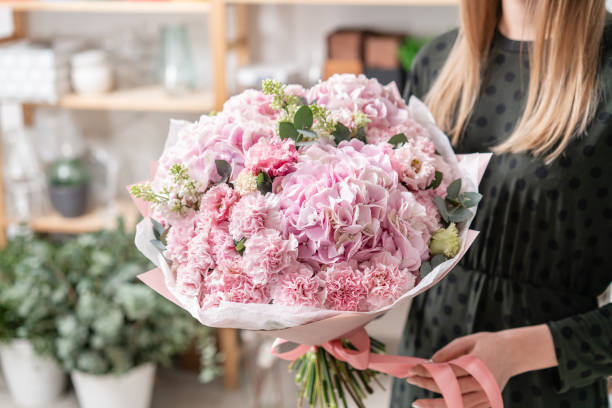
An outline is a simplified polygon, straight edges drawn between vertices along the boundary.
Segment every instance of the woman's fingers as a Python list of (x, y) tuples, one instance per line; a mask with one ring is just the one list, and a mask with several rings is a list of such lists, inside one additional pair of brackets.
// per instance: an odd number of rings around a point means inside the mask
[(474, 345), (475, 341), (473, 336), (464, 336), (466, 337), (461, 337), (454, 340), (444, 347), (436, 352), (432, 357), (433, 362), (447, 362), (470, 352)]
[[(488, 407), (488, 401), (486, 395), (482, 392), (471, 392), (473, 393), (463, 394), (463, 404), (464, 408), (475, 408)], [(412, 406), (416, 408), (445, 408), (447, 407), (443, 399), (440, 398), (436, 399), (421, 399), (414, 402)]]
[[(416, 377), (409, 377), (406, 381), (411, 384), (431, 391), (433, 392), (440, 393), (440, 390), (438, 386), (432, 378), (428, 377), (414, 376)], [(462, 394), (466, 394), (472, 392), (481, 390), (481, 388), (477, 381), (471, 376), (463, 376), (457, 378), (460, 390), (461, 390)]]
[[(431, 378), (431, 374), (421, 365), (419, 365), (410, 370), (408, 379), (409, 378), (414, 376), (427, 377)], [(459, 367), (452, 365), (451, 366), (451, 367), (456, 377), (461, 377), (469, 375), (466, 371)]]

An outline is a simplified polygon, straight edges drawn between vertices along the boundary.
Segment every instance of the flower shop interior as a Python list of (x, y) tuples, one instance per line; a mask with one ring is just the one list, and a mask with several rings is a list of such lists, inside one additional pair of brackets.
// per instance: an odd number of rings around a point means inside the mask
[[(287, 376), (288, 364), (268, 353), (274, 339), (257, 332), (203, 327), (187, 313), (139, 282), (137, 276), (153, 266), (134, 246), (134, 231), (141, 216), (125, 188), (148, 178), (150, 165), (164, 149), (171, 121), (196, 121), (202, 115), (221, 110), (227, 98), (249, 88), (259, 88), (265, 78), (309, 86), (336, 73), (362, 73), (385, 84), (394, 81), (401, 92), (414, 56), (425, 41), (458, 25), (458, 0), (4, 0), (0, 1), (0, 327), (2, 374), (0, 378), (0, 407), (45, 407), (49, 408), (146, 407), (295, 407), (297, 390), (291, 376)], [(398, 307), (370, 324), (369, 333), (386, 342), (391, 354), (397, 347), (408, 307)], [(382, 378), (383, 389), (368, 398), (368, 406), (388, 407), (391, 380)], [(129, 401), (114, 398), (127, 393)]]

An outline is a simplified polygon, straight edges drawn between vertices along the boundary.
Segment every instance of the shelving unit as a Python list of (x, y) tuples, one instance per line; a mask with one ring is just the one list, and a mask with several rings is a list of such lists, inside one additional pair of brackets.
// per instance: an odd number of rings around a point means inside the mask
[(31, 1), (13, 1), (3, 2), (2, 6), (7, 6), (18, 12), (38, 11), (53, 12), (93, 12), (116, 13), (151, 13), (155, 14), (176, 13), (197, 13), (208, 12), (211, 4), (207, 1), (174, 1), (170, 2), (152, 1), (91, 1), (55, 1), (51, 2)]
[(150, 86), (132, 89), (122, 90), (100, 95), (89, 95), (69, 94), (61, 97), (57, 105), (63, 108), (79, 110), (99, 110), (132, 111), (171, 112), (181, 112), (204, 113), (214, 109), (214, 96), (208, 92), (196, 92), (179, 96), (168, 95), (161, 86)]
[(116, 225), (116, 217), (122, 215), (127, 229), (133, 229), (138, 219), (138, 212), (133, 204), (128, 201), (119, 201), (110, 206), (99, 208), (82, 216), (73, 218), (66, 218), (55, 212), (30, 220), (29, 225), (32, 230), (41, 233), (70, 234), (79, 234), (93, 232), (102, 229), (113, 229)]

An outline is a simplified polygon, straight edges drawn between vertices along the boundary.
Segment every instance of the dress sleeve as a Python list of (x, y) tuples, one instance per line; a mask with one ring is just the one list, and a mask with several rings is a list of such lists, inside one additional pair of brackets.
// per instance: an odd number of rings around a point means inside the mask
[(557, 368), (557, 391), (562, 393), (574, 387), (579, 387), (587, 385), (605, 376), (612, 374), (612, 302), (597, 309), (561, 320), (548, 323), (554, 342), (557, 359), (559, 364)]
[(426, 61), (429, 57), (425, 55), (425, 51), (423, 48), (417, 55), (414, 60), (411, 69), (409, 73), (403, 93), (403, 97), (407, 104), (411, 95), (413, 95), (422, 100), (427, 89), (428, 79), (428, 71), (425, 64), (423, 62), (424, 58)]

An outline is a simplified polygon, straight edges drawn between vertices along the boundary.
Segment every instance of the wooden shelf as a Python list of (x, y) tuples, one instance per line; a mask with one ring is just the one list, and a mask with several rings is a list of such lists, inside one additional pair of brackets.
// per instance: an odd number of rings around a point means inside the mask
[(68, 94), (60, 98), (57, 104), (59, 107), (78, 110), (99, 110), (132, 111), (177, 112), (190, 112), (203, 114), (214, 109), (214, 98), (212, 94), (205, 92), (196, 92), (181, 96), (174, 96), (167, 94), (161, 86), (151, 86), (125, 90), (121, 90), (105, 94), (91, 95)]
[(271, 4), (294, 5), (294, 4), (309, 5), (335, 5), (358, 6), (456, 6), (459, 4), (459, 0), (226, 0), (226, 4), (256, 4), (260, 5)]
[(164, 13), (207, 13), (210, 9), (210, 4), (206, 1), (126, 1), (122, 0), (106, 1), (69, 1), (65, 0), (45, 1), (16, 1), (12, 0), (7, 2), (2, 2), (1, 5), (11, 7), (14, 11), (23, 12), (35, 11), (56, 12), (81, 12), (104, 13), (151, 13), (155, 14)]
[(135, 227), (136, 222), (138, 218), (138, 212), (134, 205), (128, 201), (119, 201), (111, 206), (96, 209), (96, 210), (82, 216), (73, 218), (66, 218), (55, 212), (47, 215), (31, 219), (28, 226), (33, 230), (40, 233), (53, 233), (78, 234), (92, 232), (107, 228), (113, 228), (116, 224), (116, 219), (119, 215), (123, 216), (127, 228), (131, 230)]

